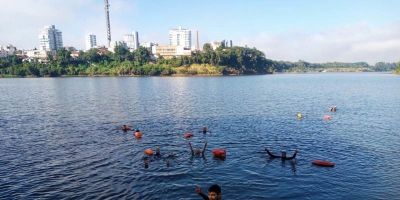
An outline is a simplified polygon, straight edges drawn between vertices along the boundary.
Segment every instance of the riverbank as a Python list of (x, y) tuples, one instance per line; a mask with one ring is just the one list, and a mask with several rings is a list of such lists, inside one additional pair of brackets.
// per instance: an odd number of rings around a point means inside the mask
[(254, 75), (271, 74), (273, 73), (266, 70), (260, 71), (244, 68), (237, 69), (232, 67), (207, 64), (193, 64), (175, 67), (167, 64), (159, 64), (153, 63), (142, 65), (135, 65), (131, 62), (123, 62), (121, 63), (110, 63), (92, 64), (88, 67), (76, 66), (70, 65), (64, 68), (42, 65), (35, 65), (33, 68), (32, 65), (25, 65), (18, 69), (22, 70), (17, 73), (14, 68), (10, 69), (9, 73), (0, 73), (0, 78), (35, 77), (135, 77), (158, 76), (221, 76), (244, 75)]
[(336, 73), (384, 73), (400, 75), (400, 72), (391, 72), (389, 71), (385, 72), (363, 71), (332, 71), (326, 70), (328, 71), (297, 71), (283, 72), (279, 72), (259, 74), (244, 74), (236, 73), (226, 74), (220, 73), (210, 74), (203, 74), (195, 73), (197, 74), (187, 73), (179, 73), (167, 75), (137, 75), (133, 74), (123, 75), (103, 75), (99, 74), (91, 75), (63, 75), (54, 77), (50, 76), (43, 76), (39, 77), (35, 76), (27, 76), (5, 75), (0, 75), (0, 79), (3, 78), (58, 78), (56, 77), (63, 78), (86, 77), (212, 77), (235, 76), (243, 76), (262, 75), (285, 74), (313, 74)]

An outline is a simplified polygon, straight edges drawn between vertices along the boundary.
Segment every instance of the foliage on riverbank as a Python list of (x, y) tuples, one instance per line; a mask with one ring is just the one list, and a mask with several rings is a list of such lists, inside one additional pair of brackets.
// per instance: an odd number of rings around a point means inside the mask
[[(342, 63), (338, 62), (318, 64), (301, 61), (295, 62), (275, 61), (267, 59), (264, 53), (254, 48), (240, 47), (227, 47), (221, 46), (214, 51), (209, 44), (205, 44), (202, 51), (195, 51), (189, 56), (174, 57), (170, 59), (166, 59), (162, 57), (156, 59), (152, 57), (149, 50), (143, 47), (131, 52), (120, 46), (116, 47), (114, 53), (107, 51), (103, 51), (96, 49), (92, 49), (86, 52), (80, 51), (78, 57), (71, 57), (71, 52), (65, 49), (61, 49), (57, 51), (55, 56), (49, 56), (48, 60), (45, 64), (37, 61), (23, 61), (23, 57), (11, 56), (0, 59), (0, 77), (36, 77), (81, 76), (163, 76), (186, 75), (232, 75), (255, 74), (267, 74), (277, 72), (299, 73), (316, 72), (355, 72), (378, 71), (388, 71), (395, 70), (397, 63), (378, 63), (373, 67), (364, 62), (350, 63)], [(399, 74), (399, 67), (397, 71)]]
[(171, 59), (165, 59), (162, 57), (155, 59), (151, 56), (148, 49), (141, 47), (134, 52), (130, 52), (122, 47), (115, 47), (115, 53), (107, 52), (101, 52), (95, 48), (86, 52), (80, 52), (78, 57), (73, 58), (70, 51), (64, 49), (58, 50), (54, 57), (50, 56), (47, 63), (33, 62), (23, 62), (21, 57), (13, 56), (0, 59), (0, 76), (11, 75), (22, 77), (30, 76), (39, 77), (47, 76), (54, 77), (66, 75), (67, 76), (153, 76), (184, 75), (229, 75), (230, 73), (239, 74), (263, 74), (270, 73), (270, 61), (266, 59), (264, 53), (254, 48), (237, 47), (227, 48), (223, 47), (213, 50), (210, 45), (205, 45), (203, 51), (196, 51), (190, 56), (175, 57)]
[(397, 65), (396, 63), (391, 63), (379, 62), (372, 66), (365, 62), (347, 63), (340, 62), (320, 63), (311, 63), (304, 61), (292, 62), (278, 61), (274, 67), (275, 71), (280, 72), (296, 73), (319, 72), (380, 72), (391, 71), (395, 69)]
[(396, 74), (400, 74), (400, 64), (399, 62), (398, 66), (395, 71)]

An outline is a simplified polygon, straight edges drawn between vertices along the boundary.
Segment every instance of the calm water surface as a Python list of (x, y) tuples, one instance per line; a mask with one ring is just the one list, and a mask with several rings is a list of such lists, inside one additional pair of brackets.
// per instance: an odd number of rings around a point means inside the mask
[[(200, 185), (205, 192), (210, 184), (217, 183), (222, 186), (223, 199), (400, 199), (400, 146), (400, 77), (390, 74), (356, 73), (352, 74), (317, 74), (226, 77), (75, 78), (0, 79), (0, 199), (200, 199), (194, 191), (195, 185)], [(177, 154), (168, 167), (165, 159), (153, 160), (148, 169), (144, 169), (143, 150), (160, 146), (163, 154)], [(300, 150), (296, 162), (269, 160), (264, 151), (265, 146), (276, 152), (286, 149), (290, 155), (294, 149)], [(182, 136), (187, 130), (196, 133), (190, 141), (198, 148), (208, 141), (205, 159), (191, 157), (187, 141)], [(123, 124), (129, 124), (139, 128), (145, 133), (141, 140), (136, 140), (132, 132), (124, 133), (118, 129)], [(214, 159), (211, 154), (211, 149), (220, 147), (227, 149), (227, 159), (223, 161)], [(336, 166), (332, 168), (324, 168), (311, 165), (313, 159), (323, 159), (335, 162)], [(208, 126), (213, 133), (206, 135), (197, 132), (204, 126)], [(332, 105), (338, 105), (337, 113), (328, 113), (328, 107)], [(304, 119), (299, 122), (296, 118), (296, 112), (303, 112)], [(324, 114), (332, 115), (332, 121), (323, 121)]]

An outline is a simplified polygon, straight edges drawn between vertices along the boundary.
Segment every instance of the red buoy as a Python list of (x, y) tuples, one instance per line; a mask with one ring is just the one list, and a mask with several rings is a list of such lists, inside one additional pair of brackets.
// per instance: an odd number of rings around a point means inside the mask
[(331, 167), (335, 166), (335, 163), (327, 161), (319, 160), (316, 160), (312, 161), (312, 164), (319, 166), (327, 167)]
[(185, 132), (187, 133), (184, 133), (184, 138), (187, 139), (193, 137), (193, 134), (189, 132)]
[(146, 149), (144, 152), (145, 154), (149, 156), (153, 155), (153, 150), (149, 148), (150, 149)]
[(224, 159), (226, 156), (226, 150), (224, 149), (218, 149), (220, 148), (212, 150), (212, 152), (214, 156), (215, 157)]

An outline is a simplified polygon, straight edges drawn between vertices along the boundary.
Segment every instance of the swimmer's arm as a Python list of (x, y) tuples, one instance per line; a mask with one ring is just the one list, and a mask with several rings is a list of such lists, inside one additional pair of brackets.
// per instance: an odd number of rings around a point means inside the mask
[(270, 157), (277, 158), (281, 156), (276, 156), (271, 153), (266, 147), (265, 149)]
[(207, 142), (205, 142), (202, 153), (203, 158), (204, 156), (204, 154), (207, 146)]
[(296, 156), (298, 152), (296, 149), (292, 157), (286, 158), (289, 159), (294, 159)]
[(209, 200), (208, 196), (203, 193), (198, 193), (203, 199), (204, 200)]
[(191, 142), (189, 142), (189, 146), (191, 151), (192, 157), (194, 154), (194, 152), (192, 147)]
[(196, 186), (195, 192), (199, 195), (205, 200), (209, 200), (208, 196), (201, 192), (201, 188), (198, 186)]

